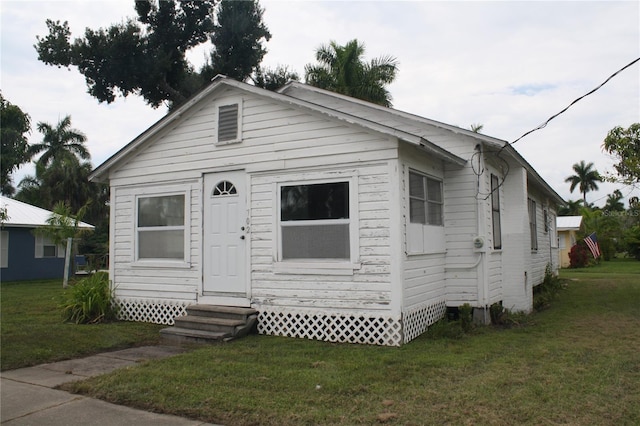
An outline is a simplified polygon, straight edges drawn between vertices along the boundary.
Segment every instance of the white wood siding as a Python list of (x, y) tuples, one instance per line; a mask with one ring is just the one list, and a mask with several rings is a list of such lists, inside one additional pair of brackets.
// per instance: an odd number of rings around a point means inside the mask
[(529, 185), (529, 198), (533, 199), (536, 203), (537, 229), (537, 234), (538, 250), (531, 250), (528, 265), (529, 279), (532, 286), (537, 286), (543, 282), (547, 265), (551, 265), (554, 270), (557, 268), (557, 248), (552, 248), (552, 244), (551, 238), (553, 238), (552, 228), (548, 227), (545, 231), (544, 211), (547, 210), (547, 218), (550, 218), (553, 214), (555, 218), (555, 207), (550, 205), (549, 200), (543, 197), (539, 191)]
[[(445, 223), (447, 252), (446, 257), (446, 297), (448, 306), (457, 306), (467, 303), (477, 306), (480, 298), (479, 285), (483, 275), (480, 270), (482, 261), (481, 254), (474, 251), (473, 246), (473, 238), (479, 235), (478, 201), (476, 199), (478, 181), (469, 162), (465, 167), (461, 169), (450, 165), (445, 165)], [(473, 145), (467, 144), (465, 153), (460, 146), (458, 154), (465, 158), (471, 159), (474, 153)]]
[[(117, 296), (121, 298), (142, 298), (172, 300), (195, 300), (201, 278), (200, 268), (201, 254), (200, 245), (201, 235), (200, 228), (202, 219), (200, 212), (200, 183), (196, 181), (172, 182), (169, 192), (174, 192), (176, 187), (184, 189), (191, 197), (185, 201), (190, 211), (190, 221), (185, 230), (190, 241), (190, 250), (189, 254), (190, 266), (186, 268), (178, 268), (137, 265), (134, 260), (135, 254), (135, 205), (136, 195), (140, 193), (140, 188), (131, 187), (111, 188), (114, 202), (112, 212), (113, 216), (110, 240), (112, 248), (112, 271), (111, 276)], [(161, 193), (163, 185), (152, 187)]]
[[(407, 234), (410, 221), (409, 202), (409, 170), (413, 170), (425, 175), (444, 181), (444, 167), (442, 161), (431, 158), (416, 148), (402, 145), (400, 150), (403, 169), (400, 189), (403, 237), (402, 246), (403, 299), (404, 311), (410, 311), (416, 307), (427, 304), (433, 304), (445, 299), (445, 256), (446, 246), (444, 241), (442, 247), (424, 247), (432, 253), (418, 254), (409, 254), (407, 244)], [(447, 201), (443, 186), (443, 196), (445, 206)]]
[[(193, 300), (201, 289), (202, 206), (201, 197), (203, 174), (220, 171), (244, 169), (248, 175), (248, 206), (250, 221), (250, 269), (252, 301), (259, 305), (286, 306), (300, 308), (344, 309), (370, 312), (390, 310), (393, 304), (399, 316), (400, 302), (392, 302), (390, 237), (390, 162), (397, 158), (397, 141), (325, 117), (320, 114), (303, 113), (285, 104), (280, 104), (244, 93), (242, 97), (242, 142), (223, 145), (215, 144), (217, 105), (238, 99), (238, 94), (230, 92), (226, 95), (203, 101), (199, 109), (188, 113), (180, 120), (164, 131), (110, 175), (112, 189), (115, 193), (115, 216), (112, 243), (114, 247), (114, 283), (119, 297)], [(356, 176), (358, 205), (359, 263), (351, 275), (275, 273), (273, 243), (277, 213), (274, 208), (274, 181), (282, 173), (295, 174), (327, 172), (333, 170), (353, 170)], [(183, 181), (191, 187), (191, 268), (168, 270), (137, 269), (132, 267), (134, 198), (137, 192), (146, 185), (163, 186)]]
[(290, 171), (283, 174), (253, 174), (251, 181), (251, 260), (252, 302), (259, 305), (330, 310), (350, 309), (350, 314), (357, 312), (387, 311), (391, 309), (392, 299), (390, 235), (390, 204), (389, 165), (385, 163), (347, 165), (339, 171), (341, 175), (352, 174), (356, 176), (358, 190), (359, 255), (359, 267), (351, 274), (312, 274), (280, 273), (273, 268), (277, 260), (273, 249), (277, 235), (277, 206), (274, 199), (278, 182), (299, 181), (321, 175), (331, 175), (330, 171), (319, 169), (312, 171)]

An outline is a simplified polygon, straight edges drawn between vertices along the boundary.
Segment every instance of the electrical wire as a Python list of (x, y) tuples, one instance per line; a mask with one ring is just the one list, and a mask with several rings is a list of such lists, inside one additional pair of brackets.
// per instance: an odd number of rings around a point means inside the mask
[(513, 145), (528, 135), (538, 130), (545, 128), (548, 124), (551, 121), (559, 116), (564, 113), (575, 104), (581, 100), (589, 96), (597, 91), (612, 79), (620, 73), (631, 66), (640, 61), (640, 57), (639, 57), (612, 74), (604, 81), (599, 85), (590, 91), (572, 101), (569, 105), (559, 112), (553, 115), (544, 122), (535, 128), (525, 133), (521, 136), (515, 140), (511, 142), (504, 145), (500, 150), (501, 152), (507, 145), (511, 146)]
[[(506, 142), (499, 150), (491, 153), (505, 165), (506, 171), (503, 170), (503, 174), (502, 179), (498, 185), (487, 194), (479, 192), (479, 182), (480, 176), (484, 173), (484, 169), (476, 171), (475, 168), (473, 171), (476, 175), (478, 179), (478, 185), (476, 197), (483, 196), (485, 200), (489, 198), (493, 192), (499, 189), (504, 183), (509, 172), (509, 165), (507, 160), (501, 157), (502, 152), (507, 146), (511, 146), (518, 142), (528, 135), (544, 128), (553, 120), (564, 113), (572, 107), (573, 105), (596, 92), (611, 80), (623, 71), (640, 61), (640, 56), (612, 74), (600, 84), (590, 91), (572, 101), (570, 104), (560, 111), (550, 117), (544, 122), (538, 126), (526, 132), (512, 142)], [(473, 157), (480, 154), (479, 152), (475, 152), (472, 157), (472, 169), (473, 167)]]

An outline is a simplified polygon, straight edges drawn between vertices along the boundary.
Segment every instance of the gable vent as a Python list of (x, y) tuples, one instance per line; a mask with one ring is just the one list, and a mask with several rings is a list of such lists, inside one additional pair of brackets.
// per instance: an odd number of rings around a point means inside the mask
[(238, 104), (220, 106), (218, 114), (218, 142), (233, 141), (238, 139)]

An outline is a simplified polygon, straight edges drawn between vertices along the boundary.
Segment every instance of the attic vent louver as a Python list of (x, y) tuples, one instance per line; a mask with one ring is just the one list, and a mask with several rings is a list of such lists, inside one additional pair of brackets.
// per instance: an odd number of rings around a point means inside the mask
[(218, 142), (226, 142), (233, 141), (238, 139), (238, 104), (231, 105), (219, 106), (218, 127)]

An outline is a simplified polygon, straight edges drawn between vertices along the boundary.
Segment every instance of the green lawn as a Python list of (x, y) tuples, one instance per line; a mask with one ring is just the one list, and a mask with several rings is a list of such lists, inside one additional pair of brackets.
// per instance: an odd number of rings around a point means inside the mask
[(64, 385), (67, 389), (123, 404), (228, 425), (295, 425), (306, 424), (345, 425), (382, 423), (404, 425), (439, 424), (515, 424), (640, 425), (640, 261), (615, 261), (584, 270), (562, 271), (562, 276), (567, 278), (567, 287), (547, 310), (533, 316), (526, 327), (501, 330), (484, 327), (461, 339), (434, 339), (427, 334), (400, 348), (339, 344), (255, 335), (233, 342), (205, 347), (173, 358), (154, 361), (75, 384)]
[(117, 322), (93, 325), (79, 325), (63, 322), (59, 306), (63, 292), (61, 280), (54, 281), (39, 281), (12, 283), (2, 283), (0, 289), (1, 310), (0, 315), (0, 341), (1, 353), (0, 366), (2, 370), (13, 369), (48, 362), (88, 355), (103, 351), (132, 346), (158, 343), (160, 326), (151, 324), (127, 322)]

